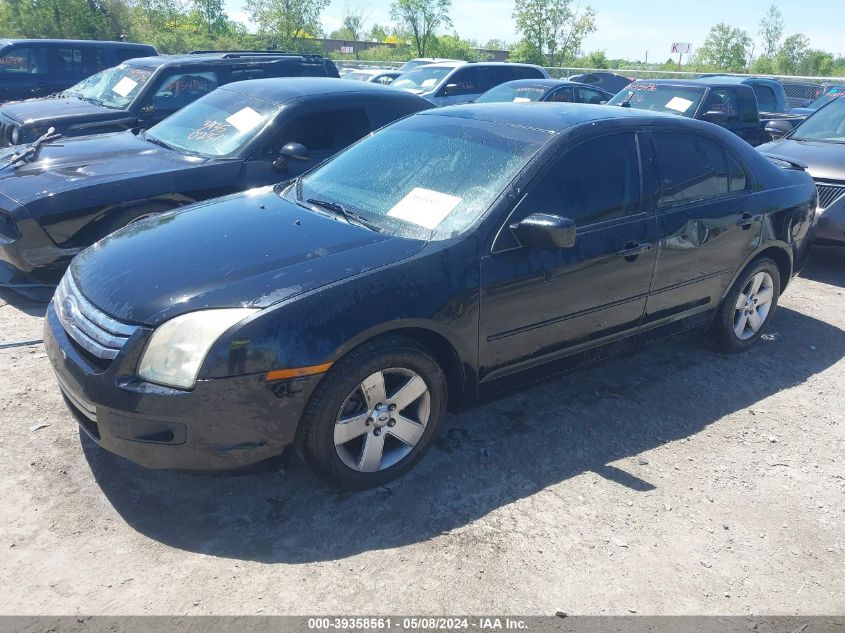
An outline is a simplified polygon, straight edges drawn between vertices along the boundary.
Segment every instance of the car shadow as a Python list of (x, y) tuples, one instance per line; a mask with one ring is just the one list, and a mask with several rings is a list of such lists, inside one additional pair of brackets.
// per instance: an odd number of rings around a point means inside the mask
[(814, 246), (810, 259), (801, 273), (801, 277), (841, 288), (845, 287), (845, 246)]
[(29, 299), (15, 292), (8, 288), (0, 288), (0, 307), (7, 305), (12, 307), (30, 316), (43, 317), (46, 313), (48, 302), (37, 302)]
[(501, 507), (588, 471), (640, 493), (659, 488), (660, 478), (639, 478), (635, 460), (618, 463), (667, 443), (694, 435), (727, 415), (747, 408), (779, 391), (801, 383), (845, 357), (845, 330), (783, 307), (775, 315), (768, 335), (754, 348), (742, 356), (724, 355), (695, 338), (657, 344), (637, 355), (624, 357), (586, 371), (556, 379), (448, 419), (432, 451), (404, 478), (380, 489), (356, 493), (339, 493), (324, 486), (294, 457), (284, 471), (243, 476), (207, 477), (145, 470), (102, 450), (85, 437), (83, 448), (96, 480), (111, 503), (131, 527), (150, 538), (173, 547), (216, 556), (265, 562), (300, 563), (341, 559), (369, 550), (387, 549), (424, 541), (468, 524)]

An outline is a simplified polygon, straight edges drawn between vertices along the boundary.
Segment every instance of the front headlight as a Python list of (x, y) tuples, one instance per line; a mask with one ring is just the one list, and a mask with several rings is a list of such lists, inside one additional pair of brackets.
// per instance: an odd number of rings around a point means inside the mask
[(258, 310), (234, 308), (205, 310), (186, 314), (176, 317), (158, 327), (153, 334), (142, 356), (138, 371), (139, 376), (151, 382), (167, 386), (185, 389), (190, 389), (194, 387), (202, 363), (211, 347), (224, 332), (240, 321), (255, 313)]
[(19, 126), (14, 126), (11, 131), (10, 136), (10, 141), (13, 146), (19, 144), (21, 135), (21, 130)]

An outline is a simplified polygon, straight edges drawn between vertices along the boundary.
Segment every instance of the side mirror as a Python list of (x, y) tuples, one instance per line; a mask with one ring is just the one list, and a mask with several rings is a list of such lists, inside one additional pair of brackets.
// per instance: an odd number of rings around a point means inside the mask
[(310, 160), (310, 152), (305, 146), (299, 143), (291, 142), (283, 146), (280, 151), (278, 157), (273, 164), (274, 168), (281, 170), (285, 170), (288, 164), (288, 160), (306, 161)]
[(576, 239), (576, 225), (572, 219), (548, 213), (533, 213), (518, 223), (512, 224), (510, 228), (522, 246), (544, 246), (549, 245), (560, 248), (570, 248), (574, 246)]
[(775, 120), (773, 121), (769, 121), (765, 126), (765, 132), (774, 140), (780, 139), (788, 134), (793, 130), (793, 126), (789, 122), (781, 120)]
[(459, 88), (458, 84), (450, 83), (445, 86), (442, 91), (442, 96), (452, 96), (457, 93)]
[(607, 100), (603, 100), (599, 102), (599, 105), (605, 105), (609, 102)]
[(728, 117), (726, 113), (722, 111), (714, 110), (712, 111), (708, 111), (702, 115), (702, 120), (724, 127), (728, 124)]

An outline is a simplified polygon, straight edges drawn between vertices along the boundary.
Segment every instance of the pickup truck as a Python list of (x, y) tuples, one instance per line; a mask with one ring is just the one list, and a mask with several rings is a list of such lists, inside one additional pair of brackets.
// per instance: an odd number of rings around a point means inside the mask
[(608, 105), (671, 113), (678, 115), (707, 121), (722, 126), (736, 134), (755, 147), (772, 139), (769, 129), (790, 130), (806, 117), (799, 115), (760, 112), (754, 88), (732, 77), (708, 77), (696, 80), (641, 80), (635, 81), (609, 101)]

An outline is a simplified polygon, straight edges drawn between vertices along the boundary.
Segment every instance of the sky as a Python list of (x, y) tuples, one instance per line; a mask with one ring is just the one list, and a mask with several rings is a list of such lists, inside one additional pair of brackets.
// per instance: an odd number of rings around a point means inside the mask
[[(694, 48), (706, 38), (709, 27), (722, 21), (744, 29), (759, 43), (759, 22), (771, 4), (772, 0), (622, 0), (592, 0), (584, 4), (590, 4), (597, 12), (597, 31), (589, 36), (583, 44), (584, 51), (604, 50), (608, 57), (643, 60), (647, 50), (649, 61), (665, 61), (669, 56), (672, 42), (691, 42)], [(840, 20), (843, 0), (813, 0), (809, 2), (779, 3), (786, 24), (785, 35), (800, 32), (810, 37), (811, 46), (845, 56), (845, 38)], [(455, 31), (463, 37), (476, 40), (483, 44), (491, 38), (513, 41), (517, 39), (512, 18), (514, 0), (453, 0), (451, 15)], [(325, 32), (329, 33), (338, 28), (347, 4), (366, 7), (368, 27), (374, 23), (390, 24), (389, 9), (392, 0), (333, 0), (323, 17)], [(242, 0), (226, 0), (230, 17), (248, 23)]]

